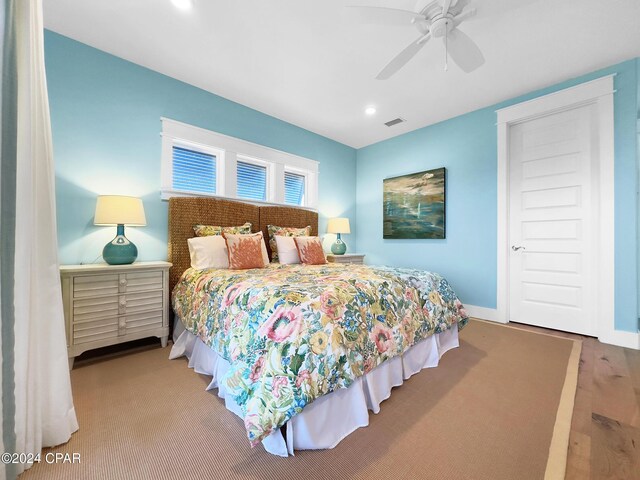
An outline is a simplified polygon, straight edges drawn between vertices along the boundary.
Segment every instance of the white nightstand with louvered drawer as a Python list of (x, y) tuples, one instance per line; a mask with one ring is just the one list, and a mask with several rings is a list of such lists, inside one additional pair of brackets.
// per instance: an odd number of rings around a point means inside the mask
[(151, 336), (160, 337), (163, 348), (167, 344), (169, 329), (168, 323), (169, 303), (168, 279), (170, 263), (160, 261), (156, 262), (139, 262), (127, 265), (90, 264), (84, 265), (65, 265), (60, 267), (69, 361), (71, 369), (75, 357), (88, 350)]

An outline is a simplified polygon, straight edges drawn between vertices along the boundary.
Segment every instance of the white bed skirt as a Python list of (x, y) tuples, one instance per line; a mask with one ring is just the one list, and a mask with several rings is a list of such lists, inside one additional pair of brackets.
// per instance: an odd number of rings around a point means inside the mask
[[(424, 368), (436, 367), (444, 353), (459, 346), (458, 337), (458, 330), (455, 326), (446, 332), (434, 335), (416, 344), (401, 356), (392, 359), (380, 365), (365, 375), (356, 379), (347, 389), (340, 389), (318, 399), (305, 407), (303, 411), (289, 420), (286, 425), (286, 442), (279, 428), (261, 442), (266, 451), (272, 454), (285, 457), (294, 454), (294, 450), (317, 449), (329, 449), (334, 447), (343, 439), (358, 428), (367, 426), (369, 422), (369, 410), (378, 413), (382, 402), (390, 396), (393, 387), (401, 385), (404, 381)], [(189, 360), (189, 367), (194, 369), (197, 373), (212, 376), (212, 380), (206, 389), (218, 388), (218, 396), (225, 401), (226, 408), (242, 418), (240, 406), (226, 393), (224, 384), (219, 385), (217, 379), (222, 378), (230, 366), (228, 362), (211, 349), (199, 338), (185, 329), (181, 322), (177, 322), (174, 331), (174, 344), (170, 353), (170, 360), (186, 355)]]

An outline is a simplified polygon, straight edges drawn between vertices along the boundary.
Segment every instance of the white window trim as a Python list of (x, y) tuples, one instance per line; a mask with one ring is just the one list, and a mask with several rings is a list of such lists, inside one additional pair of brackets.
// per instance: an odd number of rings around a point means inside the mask
[[(161, 198), (167, 199), (173, 196), (211, 196), (189, 192), (176, 191), (172, 187), (172, 171), (173, 145), (181, 145), (217, 155), (217, 181), (215, 197), (233, 199), (257, 204), (276, 205), (284, 205), (284, 171), (305, 175), (305, 204), (300, 207), (316, 210), (318, 202), (318, 188), (319, 162), (314, 160), (292, 154), (166, 118), (161, 116), (162, 129)], [(267, 165), (267, 202), (238, 198), (236, 194), (237, 159)]]

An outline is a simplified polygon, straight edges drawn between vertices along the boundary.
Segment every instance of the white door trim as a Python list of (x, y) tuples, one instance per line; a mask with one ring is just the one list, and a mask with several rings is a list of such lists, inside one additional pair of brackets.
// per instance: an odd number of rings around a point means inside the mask
[(508, 324), (509, 316), (509, 246), (508, 241), (509, 213), (508, 209), (509, 199), (509, 129), (511, 125), (586, 105), (595, 105), (597, 109), (597, 118), (599, 134), (599, 195), (600, 215), (599, 228), (596, 232), (598, 239), (595, 251), (598, 259), (596, 266), (597, 272), (597, 311), (596, 316), (598, 337), (605, 342), (615, 338), (614, 293), (614, 114), (613, 109), (614, 75), (609, 75), (598, 79), (498, 110), (497, 137), (498, 155), (497, 178), (497, 321)]

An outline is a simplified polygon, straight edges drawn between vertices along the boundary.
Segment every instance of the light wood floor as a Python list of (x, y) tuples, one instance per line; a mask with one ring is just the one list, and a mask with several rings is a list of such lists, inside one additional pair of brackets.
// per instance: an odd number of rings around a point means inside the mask
[(566, 480), (609, 479), (632, 480), (640, 479), (640, 351), (603, 344), (593, 338), (511, 323), (513, 327), (543, 332), (575, 339), (582, 339), (583, 343), (576, 396), (571, 429), (566, 476)]

